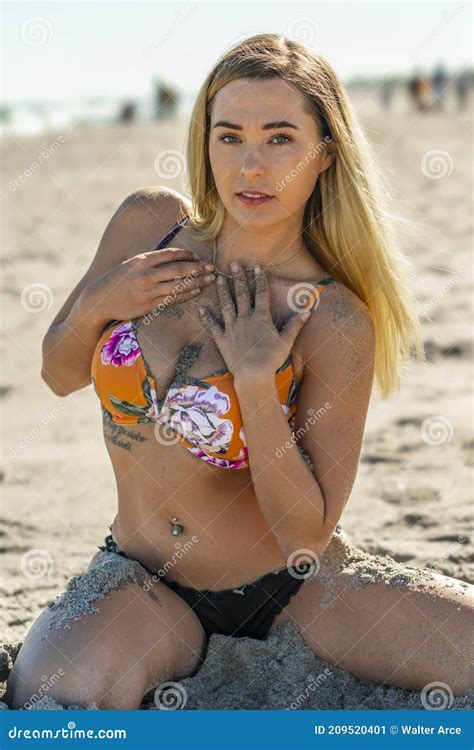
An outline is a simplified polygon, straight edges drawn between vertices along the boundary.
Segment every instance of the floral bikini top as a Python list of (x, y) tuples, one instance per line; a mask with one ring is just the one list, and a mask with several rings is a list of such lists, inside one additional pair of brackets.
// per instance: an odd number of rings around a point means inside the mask
[[(248, 453), (238, 399), (233, 384), (233, 376), (227, 369), (204, 378), (196, 378), (187, 374), (187, 370), (198, 357), (201, 344), (186, 345), (180, 352), (174, 378), (164, 398), (158, 400), (156, 382), (137, 342), (137, 327), (134, 320), (120, 321), (113, 320), (105, 326), (97, 344), (92, 358), (91, 373), (93, 388), (100, 401), (103, 415), (115, 424), (126, 425), (145, 423), (159, 423), (171, 431), (172, 438), (163, 436), (160, 441), (167, 444), (179, 442), (200, 458), (218, 467), (233, 469), (248, 468)], [(275, 374), (278, 399), (293, 431), (295, 422), (297, 390), (290, 354)], [(186, 216), (176, 224), (157, 246), (156, 250), (166, 246), (190, 216)], [(335, 280), (328, 275), (316, 285), (313, 295), (305, 306), (311, 305), (325, 286)]]

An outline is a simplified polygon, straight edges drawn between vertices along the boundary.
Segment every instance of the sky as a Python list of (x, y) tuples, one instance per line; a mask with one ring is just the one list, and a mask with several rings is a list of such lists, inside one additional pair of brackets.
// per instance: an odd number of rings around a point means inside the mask
[(465, 65), (472, 65), (472, 8), (469, 2), (333, 2), (329, 3), (255, 2), (122, 2), (61, 1), (57, 2), (1, 2), (2, 22), (2, 101), (82, 99), (86, 97), (137, 98), (151, 94), (151, 81), (157, 77), (186, 93), (196, 92), (212, 67), (224, 51), (245, 37), (264, 32), (282, 33), (306, 44), (328, 60), (345, 83), (356, 75), (384, 76), (394, 73), (410, 73), (417, 67), (428, 73), (441, 60), (449, 72), (455, 72)]

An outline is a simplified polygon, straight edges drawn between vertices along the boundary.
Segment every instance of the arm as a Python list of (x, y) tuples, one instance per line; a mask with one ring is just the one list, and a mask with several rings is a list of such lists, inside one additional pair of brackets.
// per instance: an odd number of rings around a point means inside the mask
[(240, 403), (249, 455), (253, 483), (262, 512), (286, 559), (296, 550), (312, 550), (319, 558), (329, 543), (351, 491), (356, 477), (373, 376), (375, 337), (373, 321), (366, 306), (346, 289), (328, 290), (301, 333), (304, 359), (303, 379), (298, 398), (295, 431), (299, 444), (312, 460), (313, 470), (309, 468), (291, 437), (291, 430), (274, 390), (269, 388), (269, 377), (250, 382), (243, 377), (235, 379), (235, 387)]
[(90, 369), (94, 350), (101, 333), (110, 316), (101, 312), (101, 300), (94, 283), (105, 273), (139, 252), (152, 249), (160, 235), (168, 231), (184, 203), (179, 194), (162, 188), (148, 189), (144, 188), (133, 192), (120, 205), (107, 225), (94, 258), (89, 269), (74, 289), (50, 325), (42, 344), (43, 359), (41, 375), (43, 379), (57, 396), (65, 396), (88, 385), (91, 381)]
[(90, 369), (94, 350), (101, 333), (107, 322), (107, 316), (101, 315), (99, 305), (100, 300), (94, 299), (92, 284), (82, 290), (74, 302), (65, 320), (57, 324), (52, 324), (43, 340), (42, 347), (43, 358), (41, 374), (42, 378), (56, 395), (65, 396), (88, 385), (91, 381)]

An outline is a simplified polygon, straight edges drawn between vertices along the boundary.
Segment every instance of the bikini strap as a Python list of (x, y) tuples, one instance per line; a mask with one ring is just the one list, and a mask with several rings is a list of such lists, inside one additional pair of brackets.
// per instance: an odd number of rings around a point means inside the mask
[(335, 279), (329, 275), (319, 281), (316, 285), (317, 286), (325, 285), (323, 286), (325, 286), (331, 283), (331, 282), (335, 282)]
[[(322, 279), (315, 284), (314, 289), (312, 293), (313, 301), (310, 305), (307, 305), (308, 309), (311, 309), (312, 305), (315, 303), (317, 298), (321, 295), (324, 290), (330, 283), (335, 282), (335, 279), (329, 275), (328, 275)], [(318, 287), (324, 287), (321, 289)]]
[(186, 216), (179, 220), (165, 236), (155, 248), (155, 250), (159, 250), (168, 245), (170, 240), (179, 232), (182, 227), (190, 217), (190, 215), (186, 215)]

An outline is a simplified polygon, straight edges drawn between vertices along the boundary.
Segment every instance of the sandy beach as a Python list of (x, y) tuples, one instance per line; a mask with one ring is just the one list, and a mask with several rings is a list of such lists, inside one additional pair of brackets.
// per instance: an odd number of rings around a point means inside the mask
[[(69, 580), (85, 570), (115, 516), (116, 486), (103, 439), (99, 404), (90, 386), (63, 399), (55, 396), (41, 379), (41, 344), (48, 325), (90, 263), (107, 222), (126, 195), (140, 187), (163, 185), (188, 193), (182, 175), (167, 180), (162, 152), (168, 148), (175, 163), (181, 157), (186, 121), (77, 128), (33, 138), (7, 137), (1, 143), (4, 170), (3, 275), (4, 324), (2, 382), (3, 457), (0, 476), (3, 487), (0, 533), (3, 565), (0, 639), (10, 656), (4, 653), (1, 679), (5, 679), (19, 645), (40, 612), (64, 590)], [(418, 113), (408, 108), (386, 113), (374, 106), (365, 107), (362, 95), (356, 103), (366, 131), (397, 195), (397, 211), (416, 224), (416, 230), (403, 236), (403, 251), (413, 264), (413, 281), (421, 311), (427, 362), (406, 365), (399, 394), (383, 402), (374, 391), (369, 410), (357, 481), (340, 523), (353, 542), (369, 555), (387, 556), (411, 568), (427, 568), (474, 585), (474, 556), (472, 546), (472, 340), (470, 330), (472, 283), (471, 139), (472, 114), (457, 111)], [(196, 675), (183, 681), (187, 709), (317, 709), (423, 709), (420, 693), (362, 681), (336, 666), (324, 680), (317, 680), (327, 667), (303, 642), (293, 622), (277, 628), (266, 642), (212, 635), (205, 663)], [(454, 699), (449, 708), (473, 708), (474, 692)], [(34, 708), (52, 707), (46, 693)]]

